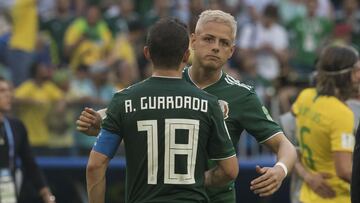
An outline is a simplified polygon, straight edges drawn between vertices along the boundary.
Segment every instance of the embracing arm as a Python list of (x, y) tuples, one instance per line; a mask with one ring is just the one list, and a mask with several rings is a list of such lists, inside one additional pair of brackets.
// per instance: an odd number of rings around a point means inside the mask
[(293, 167), (297, 158), (297, 153), (295, 148), (291, 142), (287, 139), (283, 133), (279, 133), (263, 143), (270, 148), (277, 156), (277, 161), (283, 163), (287, 168), (290, 171)]
[[(332, 177), (331, 174), (319, 172), (320, 173), (316, 173), (309, 171), (304, 167), (299, 158), (296, 162), (294, 167), (295, 171), (304, 181), (312, 190), (320, 196), (324, 198), (334, 198), (336, 195), (335, 191), (332, 188), (328, 183), (327, 180), (328, 179)], [(301, 154), (299, 154), (300, 158)]]
[(218, 186), (223, 186), (236, 179), (238, 174), (238, 162), (236, 157), (235, 155), (227, 159), (217, 161), (217, 166), (205, 172), (205, 186), (215, 186), (220, 187)]
[(87, 178), (87, 186), (89, 201), (91, 203), (100, 203), (104, 202), (105, 194), (105, 173), (109, 163), (110, 159), (114, 157), (115, 154), (122, 139), (122, 136), (114, 133), (105, 129), (101, 129), (90, 155), (87, 167), (86, 180)]
[(257, 165), (256, 170), (261, 176), (251, 181), (250, 189), (256, 194), (259, 194), (259, 196), (267, 196), (271, 195), (279, 189), (281, 185), (287, 174), (288, 170), (291, 170), (295, 163), (297, 156), (295, 148), (285, 136), (282, 132), (269, 139), (270, 140), (265, 141), (265, 145), (269, 146), (272, 151), (277, 154), (277, 158), (278, 162), (272, 167), (264, 167), (262, 168)]

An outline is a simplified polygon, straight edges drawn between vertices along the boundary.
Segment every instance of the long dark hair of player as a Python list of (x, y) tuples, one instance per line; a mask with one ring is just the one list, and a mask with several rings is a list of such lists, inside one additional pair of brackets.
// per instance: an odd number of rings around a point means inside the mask
[(316, 66), (317, 70), (317, 83), (316, 88), (319, 95), (334, 96), (338, 98), (343, 101), (347, 100), (353, 94), (355, 86), (352, 83), (352, 74), (355, 64), (358, 60), (359, 55), (357, 51), (353, 48), (349, 46), (327, 46), (322, 52)]

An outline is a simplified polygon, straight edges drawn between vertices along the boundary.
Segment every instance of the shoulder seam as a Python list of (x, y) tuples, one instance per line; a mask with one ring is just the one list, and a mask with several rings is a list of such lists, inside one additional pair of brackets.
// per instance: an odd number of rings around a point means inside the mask
[(227, 83), (227, 84), (234, 85), (245, 88), (246, 89), (249, 91), (251, 91), (252, 87), (253, 86), (248, 85), (243, 83), (238, 80), (237, 80), (232, 77), (228, 75), (226, 75), (225, 78), (224, 78)]
[(262, 144), (267, 141), (278, 135), (282, 133), (284, 134), (283, 131), (281, 131), (274, 133), (274, 134), (267, 138), (261, 141), (258, 142), (261, 144)]
[(220, 158), (210, 159), (211, 160), (215, 160), (213, 161), (220, 160), (225, 160), (236, 156), (236, 153), (227, 157)]

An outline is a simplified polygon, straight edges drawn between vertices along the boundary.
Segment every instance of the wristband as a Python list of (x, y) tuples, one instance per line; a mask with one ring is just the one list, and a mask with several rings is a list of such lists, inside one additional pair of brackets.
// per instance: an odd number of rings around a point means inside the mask
[(50, 195), (49, 198), (50, 201), (53, 202), (56, 200), (55, 196), (54, 195)]
[(285, 164), (281, 162), (278, 162), (274, 165), (277, 166), (278, 165), (279, 166), (283, 169), (285, 173), (285, 178), (287, 176), (288, 170)]

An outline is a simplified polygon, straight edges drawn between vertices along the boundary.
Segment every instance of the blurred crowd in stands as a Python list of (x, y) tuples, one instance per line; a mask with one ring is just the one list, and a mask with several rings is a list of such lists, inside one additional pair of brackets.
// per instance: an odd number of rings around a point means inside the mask
[[(230, 13), (237, 18), (238, 28), (235, 53), (225, 68), (231, 75), (243, 82), (254, 86), (259, 97), (270, 110), (274, 118), (290, 110), (290, 106), (300, 90), (310, 85), (318, 53), (326, 44), (345, 44), (360, 48), (360, 11), (358, 0), (0, 0), (0, 75), (12, 81), (14, 88), (15, 108), (13, 113), (24, 122), (29, 133), (29, 140), (37, 155), (87, 155), (93, 144), (95, 138), (85, 136), (75, 130), (75, 121), (84, 107), (91, 107), (97, 110), (106, 107), (114, 92), (148, 77), (150, 67), (143, 55), (143, 49), (147, 28), (159, 18), (167, 16), (174, 16), (189, 25), (189, 32), (193, 31), (198, 15), (205, 9), (219, 9)], [(251, 141), (242, 141), (241, 154), (248, 154), (252, 149), (247, 147)], [(359, 103), (358, 94), (354, 93), (352, 102)]]

